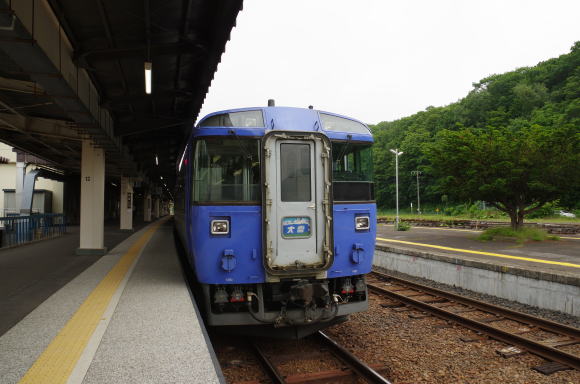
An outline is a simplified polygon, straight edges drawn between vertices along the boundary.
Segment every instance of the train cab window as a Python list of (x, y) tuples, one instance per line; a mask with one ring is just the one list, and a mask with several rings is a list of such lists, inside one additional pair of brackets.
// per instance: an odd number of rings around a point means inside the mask
[(307, 202), (311, 201), (311, 172), (310, 145), (306, 144), (280, 144), (280, 150), (281, 200), (285, 202)]
[(214, 115), (207, 118), (200, 123), (198, 127), (245, 127), (249, 128), (260, 127), (264, 127), (264, 122), (262, 112), (261, 110), (252, 110), (250, 111), (233, 112)]
[(333, 142), (332, 145), (333, 167), (333, 197), (335, 201), (371, 201), (374, 199), (373, 182), (373, 167), (371, 147), (371, 143)]
[(210, 202), (254, 202), (258, 204), (261, 198), (260, 177), (259, 140), (255, 139), (212, 137), (206, 137), (195, 141), (193, 179), (193, 202), (197, 203)]

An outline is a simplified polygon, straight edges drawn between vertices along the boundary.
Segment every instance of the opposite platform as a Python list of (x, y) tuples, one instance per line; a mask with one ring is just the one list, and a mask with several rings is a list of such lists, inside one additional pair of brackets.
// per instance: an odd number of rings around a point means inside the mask
[(183, 277), (174, 242), (171, 221), (159, 220), (131, 236), (47, 300), (0, 338), (0, 383), (202, 383), (218, 383), (222, 381), (196, 307)]
[(380, 267), (490, 295), (542, 308), (564, 312), (576, 316), (580, 316), (580, 239), (572, 237), (558, 241), (539, 243), (531, 243), (520, 246), (514, 243), (502, 242), (481, 243), (475, 240), (476, 235), (475, 231), (429, 228), (414, 228), (409, 232), (395, 232), (390, 226), (379, 226), (374, 264)]

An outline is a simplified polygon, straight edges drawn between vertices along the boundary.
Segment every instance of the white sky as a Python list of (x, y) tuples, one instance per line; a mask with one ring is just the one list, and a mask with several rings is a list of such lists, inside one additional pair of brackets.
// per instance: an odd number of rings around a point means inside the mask
[(501, 1), (489, 0), (373, 0), (245, 0), (209, 92), (199, 117), (217, 110), (266, 105), (269, 98), (275, 98), (277, 106), (313, 107), (357, 118), (371, 124), (401, 118), (432, 106), (447, 105), (465, 96), (475, 82), (491, 74), (505, 72), (524, 66), (532, 66), (541, 61), (567, 53), (575, 41), (580, 40), (580, 0), (505, 0)]

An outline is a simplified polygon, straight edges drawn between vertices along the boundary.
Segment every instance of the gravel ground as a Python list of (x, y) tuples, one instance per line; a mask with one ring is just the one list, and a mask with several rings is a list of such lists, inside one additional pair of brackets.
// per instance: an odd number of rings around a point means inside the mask
[(488, 339), (472, 342), (463, 342), (460, 338), (478, 338), (477, 334), (462, 327), (449, 324), (444, 321), (431, 316), (421, 318), (416, 311), (399, 311), (381, 306), (386, 300), (372, 293), (369, 302), (369, 311), (352, 315), (350, 321), (327, 329), (328, 334), (368, 364), (382, 363), (390, 368), (386, 375), (395, 384), (426, 383), (470, 383), (518, 383), (525, 384), (536, 383), (540, 384), (545, 383), (565, 384), (580, 383), (580, 372), (571, 370), (558, 372), (550, 376), (546, 376), (530, 369), (544, 363), (543, 359), (527, 353), (508, 358), (501, 357), (496, 351), (506, 347), (505, 344)]
[(557, 322), (562, 324), (566, 324), (580, 329), (580, 317), (574, 316), (560, 312), (535, 307), (527, 305), (485, 294), (478, 293), (451, 285), (444, 284), (421, 278), (412, 276), (394, 271), (387, 270), (379, 267), (374, 267), (377, 271), (386, 273), (398, 277), (439, 289), (462, 295), (471, 298), (484, 301), (496, 305), (502, 306), (514, 310)]
[(268, 382), (268, 378), (260, 367), (259, 363), (255, 357), (253, 350), (243, 337), (239, 337), (212, 333), (211, 336), (212, 343), (220, 364), (223, 373), (227, 383), (231, 383), (254, 380), (259, 380), (262, 382)]

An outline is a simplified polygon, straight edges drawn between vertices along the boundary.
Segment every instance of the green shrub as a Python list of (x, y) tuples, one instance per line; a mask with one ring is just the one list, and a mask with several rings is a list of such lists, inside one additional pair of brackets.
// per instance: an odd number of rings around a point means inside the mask
[(498, 237), (505, 238), (513, 238), (519, 245), (530, 240), (534, 241), (559, 240), (558, 236), (549, 235), (546, 231), (535, 228), (522, 228), (518, 230), (514, 230), (509, 227), (496, 227), (485, 230), (482, 234), (477, 237), (478, 240), (483, 241), (491, 241)]
[(552, 216), (554, 215), (555, 211), (560, 210), (558, 206), (559, 201), (555, 201), (550, 203), (545, 204), (542, 208), (540, 208), (537, 210), (532, 212), (526, 216), (527, 219), (531, 219), (542, 218)]
[(395, 224), (395, 229), (398, 231), (407, 231), (411, 229), (411, 225), (405, 222), (399, 222), (398, 226), (396, 225)]

